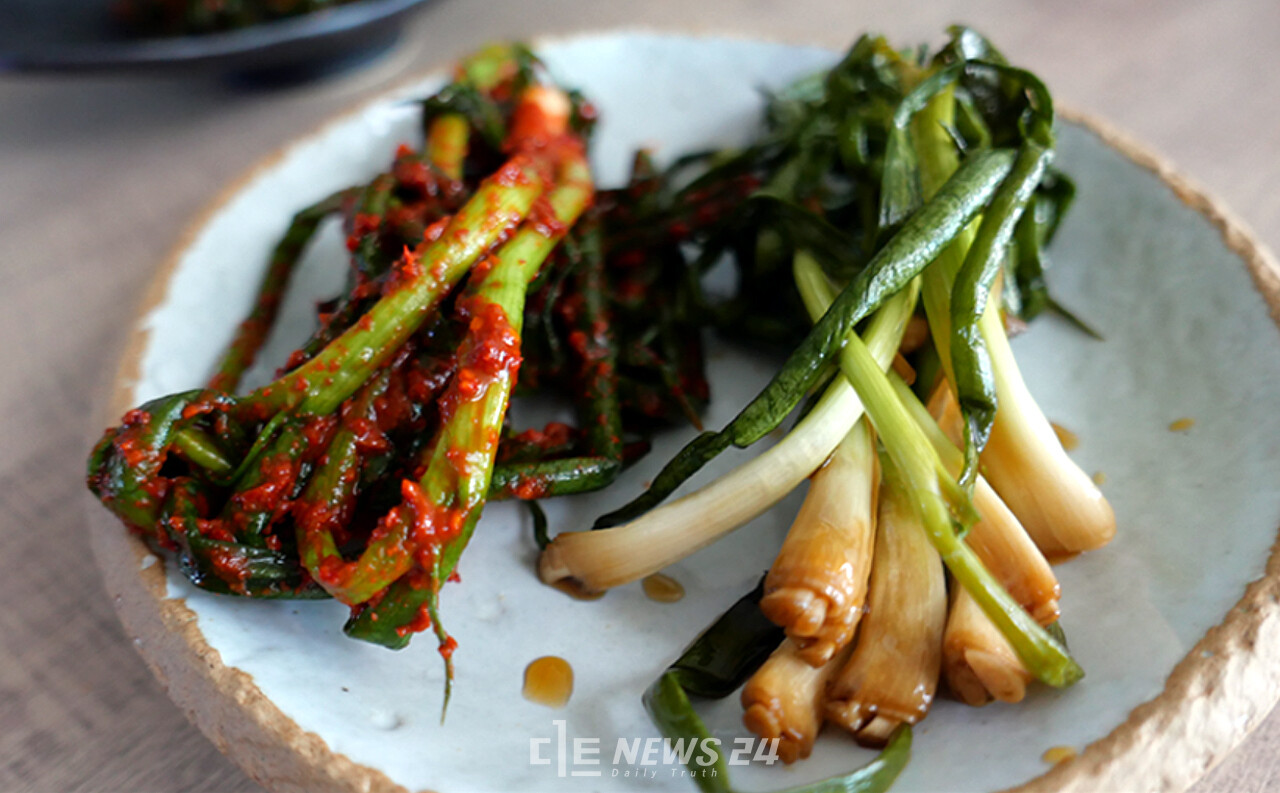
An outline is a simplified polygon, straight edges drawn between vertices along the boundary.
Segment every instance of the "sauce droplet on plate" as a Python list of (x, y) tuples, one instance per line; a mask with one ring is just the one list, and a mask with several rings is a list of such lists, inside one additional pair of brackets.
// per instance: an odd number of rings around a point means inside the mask
[(1107, 480), (1107, 476), (1105, 472), (1101, 471), (1097, 471), (1091, 476), (1092, 480), (1097, 486), (1101, 486), (1105, 484)]
[(1074, 759), (1077, 755), (1077, 751), (1073, 748), (1069, 746), (1054, 746), (1044, 752), (1042, 756), (1042, 761), (1055, 765)]
[(1183, 432), (1191, 429), (1196, 423), (1194, 418), (1184, 417), (1174, 421), (1169, 425), (1168, 429), (1173, 432)]
[(566, 660), (557, 656), (546, 656), (535, 659), (527, 665), (524, 676), (523, 697), (529, 701), (552, 708), (561, 708), (569, 701), (573, 687), (573, 669)]
[(685, 591), (682, 585), (674, 579), (661, 573), (655, 573), (643, 579), (642, 586), (644, 593), (652, 600), (664, 603), (671, 603), (679, 601), (684, 597)]

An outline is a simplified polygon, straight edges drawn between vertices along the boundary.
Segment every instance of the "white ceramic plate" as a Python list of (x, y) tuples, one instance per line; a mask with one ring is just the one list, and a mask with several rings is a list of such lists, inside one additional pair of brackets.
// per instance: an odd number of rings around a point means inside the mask
[[(1276, 305), (1275, 271), (1266, 256), (1201, 195), (1134, 148), (1076, 122), (1061, 128), (1059, 163), (1079, 181), (1080, 196), (1054, 247), (1056, 294), (1098, 326), (1108, 339), (1097, 344), (1050, 317), (1014, 343), (1024, 373), (1047, 414), (1082, 437), (1075, 456), (1086, 471), (1104, 471), (1120, 529), (1112, 546), (1060, 567), (1065, 628), (1088, 677), (1067, 692), (1037, 689), (1020, 705), (971, 708), (941, 700), (918, 731), (914, 756), (896, 791), (980, 791), (1020, 785), (1050, 770), (1040, 757), (1050, 746), (1093, 747), (1036, 784), (1051, 789), (1134, 789), (1186, 786), (1260, 719), (1277, 694), (1276, 576), (1262, 580), (1280, 519), (1280, 346), (1264, 294)], [(95, 549), (127, 626), (176, 699), (208, 734), (258, 778), (278, 789), (597, 790), (693, 790), (676, 765), (651, 766), (637, 779), (634, 764), (612, 762), (616, 740), (657, 736), (639, 704), (641, 692), (701, 629), (754, 583), (771, 559), (799, 503), (795, 494), (774, 510), (669, 571), (689, 592), (677, 605), (656, 604), (630, 585), (597, 602), (576, 602), (537, 583), (535, 550), (523, 511), (508, 503), (490, 506), (442, 604), (447, 623), (459, 640), (457, 683), (447, 725), (440, 725), (441, 668), (431, 640), (397, 653), (343, 638), (344, 608), (335, 603), (244, 602), (196, 591), (168, 564), (161, 566), (100, 509), (93, 510)], [(159, 281), (123, 370), (113, 409), (200, 384), (248, 305), (269, 250), (295, 210), (341, 187), (367, 180), (388, 163), (398, 143), (416, 140), (417, 112), (401, 100), (427, 93), (441, 83), (432, 77), (349, 115), (301, 141), (235, 187), (208, 215)], [(755, 132), (762, 86), (777, 86), (834, 62), (828, 51), (746, 41), (624, 33), (586, 36), (547, 44), (539, 49), (555, 76), (592, 96), (602, 113), (592, 161), (603, 184), (618, 183), (636, 146), (656, 146), (660, 156), (745, 141)], [(313, 300), (339, 289), (344, 259), (337, 230), (331, 226), (310, 249), (257, 377), (264, 377), (309, 329)], [(837, 733), (824, 735), (810, 760), (795, 766), (733, 768), (734, 783), (746, 791), (778, 789), (850, 769), (873, 756)], [(712, 345), (710, 426), (722, 425), (761, 386), (776, 364)], [(579, 529), (603, 510), (628, 500), (689, 435), (673, 431), (636, 470), (602, 494), (546, 503), (554, 529)], [(570, 706), (554, 712), (521, 699), (522, 671), (530, 660), (548, 653), (571, 660), (578, 679)], [(717, 736), (743, 736), (735, 696), (703, 710)], [(557, 747), (575, 738), (600, 739), (599, 764), (559, 762)], [(725, 454), (695, 485), (743, 459)], [(531, 739), (550, 739), (535, 748), (550, 765), (531, 765)], [(1197, 420), (1188, 433), (1167, 430), (1181, 416)]]

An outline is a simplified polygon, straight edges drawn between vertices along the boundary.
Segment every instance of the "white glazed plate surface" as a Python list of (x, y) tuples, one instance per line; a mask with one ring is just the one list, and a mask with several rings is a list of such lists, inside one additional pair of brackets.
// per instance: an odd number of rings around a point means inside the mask
[[(975, 709), (940, 700), (917, 732), (913, 759), (894, 789), (900, 791), (982, 791), (1020, 784), (1048, 770), (1040, 755), (1052, 746), (1082, 747), (1109, 734), (1136, 706), (1159, 695), (1172, 668), (1262, 573), (1280, 521), (1280, 418), (1271, 396), (1280, 392), (1280, 346), (1266, 307), (1245, 269), (1205, 218), (1179, 201), (1165, 184), (1078, 126), (1061, 128), (1059, 164), (1079, 182), (1079, 198), (1053, 249), (1055, 294), (1102, 330), (1104, 344), (1089, 339), (1052, 317), (1040, 321), (1014, 344), (1022, 370), (1047, 415), (1082, 438), (1073, 455), (1087, 472), (1103, 471), (1119, 525), (1114, 544), (1060, 567), (1064, 627), (1087, 678), (1066, 692), (1037, 688), (1020, 705)], [(342, 636), (345, 608), (333, 602), (246, 602), (196, 591), (168, 564), (170, 597), (183, 598), (224, 664), (242, 669), (283, 713), (338, 752), (412, 790), (473, 791), (694, 790), (676, 763), (645, 767), (614, 761), (615, 743), (658, 736), (639, 704), (642, 692), (695, 635), (751, 586), (768, 566), (800, 502), (798, 492), (730, 537), (667, 570), (689, 593), (678, 604), (655, 604), (632, 584), (596, 602), (577, 602), (536, 582), (534, 545), (525, 511), (512, 504), (490, 505), (443, 601), (444, 621), (458, 639), (458, 674), (448, 722), (439, 724), (442, 670), (429, 636), (398, 654)], [(145, 319), (148, 336), (134, 402), (201, 384), (248, 306), (267, 255), (294, 211), (339, 188), (367, 180), (388, 164), (398, 143), (418, 141), (416, 108), (401, 101), (439, 87), (432, 79), (342, 120), (293, 147), (215, 212), (179, 261), (160, 303)], [(776, 44), (616, 33), (565, 40), (540, 49), (554, 76), (587, 92), (603, 117), (591, 154), (599, 181), (612, 186), (624, 178), (634, 148), (653, 145), (663, 160), (692, 149), (743, 143), (756, 131), (761, 87), (776, 87), (834, 62), (832, 52)], [(339, 231), (331, 224), (307, 253), (279, 325), (253, 375), (261, 382), (311, 327), (313, 301), (339, 290), (345, 261)], [(587, 528), (595, 515), (629, 500), (693, 432), (686, 428), (661, 436), (652, 454), (602, 494), (544, 502), (554, 531)], [(808, 761), (792, 767), (733, 767), (733, 782), (743, 790), (774, 790), (846, 771), (873, 757), (837, 731), (827, 732)], [(714, 342), (709, 367), (714, 397), (707, 426), (722, 426), (763, 384), (778, 364)], [(577, 675), (573, 699), (558, 712), (521, 699), (522, 673), (528, 661), (549, 653), (569, 659)], [(728, 741), (744, 735), (736, 695), (701, 710), (715, 734)], [(561, 776), (557, 753), (562, 737), (599, 739), (598, 762), (573, 763), (571, 745), (564, 772), (598, 772), (599, 776)], [(744, 458), (726, 454), (693, 482), (696, 487)], [(1169, 432), (1169, 423), (1184, 416), (1197, 421), (1189, 432)], [(531, 765), (531, 739), (548, 739), (535, 749), (549, 764)]]

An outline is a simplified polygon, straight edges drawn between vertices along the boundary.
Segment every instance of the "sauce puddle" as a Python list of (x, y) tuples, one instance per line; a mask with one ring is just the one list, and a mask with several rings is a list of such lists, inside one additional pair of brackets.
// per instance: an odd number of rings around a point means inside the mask
[(557, 656), (546, 656), (535, 659), (527, 665), (524, 676), (523, 697), (529, 701), (556, 709), (564, 707), (570, 699), (573, 687), (573, 669), (566, 660)]
[(652, 600), (663, 603), (672, 603), (680, 600), (685, 596), (685, 591), (682, 585), (674, 579), (661, 573), (655, 573), (643, 579), (642, 586), (644, 593)]

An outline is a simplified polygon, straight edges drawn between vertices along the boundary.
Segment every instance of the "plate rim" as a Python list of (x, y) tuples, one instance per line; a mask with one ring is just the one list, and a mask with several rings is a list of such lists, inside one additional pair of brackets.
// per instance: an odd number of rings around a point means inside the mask
[[(350, 760), (315, 733), (304, 730), (260, 690), (250, 674), (222, 663), (220, 652), (208, 644), (184, 598), (169, 599), (164, 568), (138, 536), (120, 530), (119, 522), (86, 492), (85, 500), (91, 548), (117, 615), (142, 658), (169, 695), (198, 729), (254, 780), (273, 790), (409, 793), (381, 770)], [(1158, 696), (1137, 706), (1106, 735), (1083, 748), (1077, 757), (1005, 792), (1038, 793), (1098, 790), (1100, 784), (1124, 790), (1184, 790), (1207, 773), (1259, 725), (1280, 698), (1280, 569), (1280, 527), (1262, 576), (1247, 585), (1242, 596), (1175, 665)], [(208, 223), (254, 181), (299, 147), (316, 141), (332, 129), (402, 95), (409, 88), (447, 73), (447, 64), (440, 64), (402, 79), (272, 151), (227, 184), (189, 222), (144, 289), (105, 398), (97, 401), (91, 440), (132, 405), (132, 393), (151, 332), (143, 320), (164, 300), (177, 266)], [(1217, 230), (1225, 247), (1241, 261), (1267, 306), (1272, 323), (1280, 330), (1280, 262), (1232, 210), (1150, 147), (1095, 115), (1059, 104), (1058, 113), (1157, 178), (1184, 205), (1201, 215)], [(723, 31), (622, 27), (529, 38), (535, 49), (591, 38), (640, 34), (692, 41), (733, 40), (838, 51), (810, 42)], [(1181, 707), (1194, 699), (1197, 708)]]

